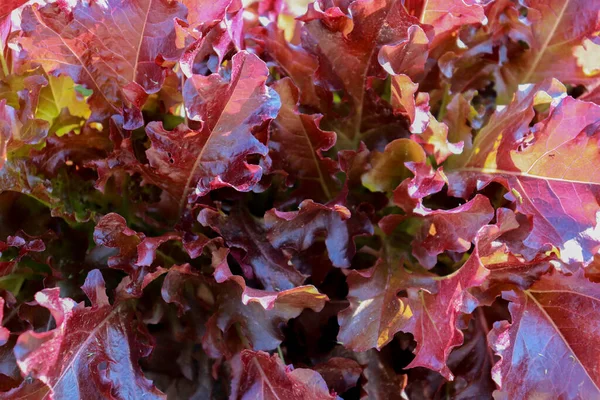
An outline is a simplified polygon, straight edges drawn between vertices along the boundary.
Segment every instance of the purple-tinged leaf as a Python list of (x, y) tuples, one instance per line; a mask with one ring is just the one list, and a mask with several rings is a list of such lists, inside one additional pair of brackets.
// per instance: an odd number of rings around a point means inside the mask
[(144, 125), (139, 109), (147, 95), (158, 92), (164, 80), (165, 74), (163, 69), (156, 61), (157, 57), (176, 59), (174, 18), (184, 18), (186, 10), (180, 3), (161, 0), (120, 1), (116, 0), (88, 3), (78, 0), (72, 6), (62, 3), (49, 4), (42, 7), (34, 6), (25, 10), (22, 23), (23, 33), (20, 43), (26, 51), (26, 63), (41, 64), (48, 73), (70, 75), (77, 84), (84, 85), (93, 92), (90, 102), (94, 118), (98, 119), (108, 116), (116, 111), (123, 110), (126, 129), (134, 129)]
[(338, 397), (330, 393), (325, 382), (318, 372), (308, 369), (286, 367), (277, 355), (270, 356), (266, 353), (258, 351), (242, 350), (240, 360), (235, 364), (233, 374), (231, 399), (255, 400), (265, 400), (283, 398), (291, 400), (334, 400)]
[(111, 396), (118, 398), (146, 398), (159, 399), (165, 397), (143, 375), (138, 363), (139, 358), (148, 356), (152, 349), (151, 340), (144, 326), (134, 319), (127, 303), (123, 303), (111, 305), (106, 302), (106, 295), (101, 295), (104, 282), (98, 270), (94, 270), (89, 273), (85, 287), (87, 293), (93, 293), (92, 298), (97, 301), (89, 308), (68, 298), (60, 298), (58, 288), (45, 289), (35, 295), (36, 302), (50, 311), (56, 323), (56, 328), (47, 332), (37, 332), (29, 331), (20, 335), (15, 349), (18, 364), (23, 374), (39, 379), (51, 388), (52, 396), (56, 398), (93, 398)]
[(281, 212), (274, 209), (267, 212), (265, 216), (265, 224), (268, 230), (267, 237), (275, 248), (290, 248), (296, 251), (303, 251), (312, 245), (319, 235), (324, 235), (329, 256), (334, 266), (341, 268), (349, 267), (355, 252), (354, 237), (359, 235), (372, 234), (373, 228), (369, 221), (363, 219), (360, 215), (352, 216), (349, 210), (345, 207), (337, 204), (332, 206), (318, 204), (310, 200), (305, 200), (299, 207), (299, 211), (293, 212)]
[(242, 250), (244, 254), (234, 255), (248, 279), (257, 279), (262, 285), (264, 289), (277, 291), (291, 289), (302, 284), (306, 277), (294, 268), (291, 262), (291, 257), (287, 255), (281, 250), (273, 247), (266, 237), (266, 230), (261, 222), (244, 211), (237, 211), (227, 216), (220, 212), (209, 209), (203, 209), (198, 216), (199, 222), (212, 228), (222, 236), (229, 247)]

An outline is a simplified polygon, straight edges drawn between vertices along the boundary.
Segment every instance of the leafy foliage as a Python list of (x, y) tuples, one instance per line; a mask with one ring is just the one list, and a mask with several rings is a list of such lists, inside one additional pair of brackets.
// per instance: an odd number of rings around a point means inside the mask
[(0, 10), (0, 399), (385, 399), (600, 399), (598, 348), (600, 325), (600, 3), (581, 0), (351, 0), (347, 1), (131, 0), (4, 0)]

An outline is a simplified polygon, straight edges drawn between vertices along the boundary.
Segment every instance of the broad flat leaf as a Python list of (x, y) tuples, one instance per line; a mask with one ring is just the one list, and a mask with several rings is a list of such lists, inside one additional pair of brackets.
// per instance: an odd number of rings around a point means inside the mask
[[(343, 89), (349, 98), (353, 113), (343, 134), (345, 140), (355, 144), (359, 143), (363, 113), (367, 112), (365, 108), (367, 77), (377, 75), (382, 72), (377, 60), (378, 54), (382, 46), (396, 44), (408, 38), (408, 29), (413, 25), (418, 25), (418, 21), (407, 14), (401, 2), (393, 0), (352, 1), (345, 9), (330, 6), (325, 2), (318, 3), (318, 7), (311, 3), (307, 14), (300, 19), (306, 23), (306, 37), (303, 38), (305, 47), (314, 53), (319, 58), (319, 68), (317, 72), (318, 82), (324, 87), (338, 90)], [(410, 65), (410, 60), (403, 60), (403, 65)], [(417, 58), (422, 55), (410, 53)], [(347, 57), (340, 57), (341, 54), (351, 55)], [(402, 73), (402, 70), (393, 70), (397, 73)]]
[(502, 98), (508, 101), (519, 84), (536, 83), (548, 78), (555, 78), (565, 83), (576, 84), (587, 84), (598, 79), (598, 71), (591, 70), (587, 75), (579, 59), (575, 56), (584, 44), (585, 40), (594, 36), (600, 26), (600, 21), (597, 4), (583, 0), (528, 0), (521, 3), (527, 8), (527, 18), (531, 31), (528, 47), (520, 57), (515, 57), (502, 67), (500, 79), (508, 89)]
[(410, 171), (405, 165), (406, 162), (411, 162), (420, 163), (425, 162), (426, 156), (421, 146), (412, 140), (408, 139), (396, 139), (388, 144), (385, 148), (383, 153), (375, 152), (372, 153), (371, 168), (367, 173), (362, 176), (362, 182), (365, 187), (372, 191), (392, 192), (399, 184), (410, 176)]
[(304, 200), (299, 207), (299, 211), (293, 212), (282, 212), (272, 209), (265, 214), (265, 224), (268, 230), (267, 237), (275, 248), (290, 248), (296, 251), (304, 251), (313, 244), (319, 235), (324, 235), (329, 256), (334, 266), (341, 268), (349, 267), (355, 252), (354, 237), (359, 235), (372, 234), (373, 230), (371, 223), (359, 215), (352, 215), (349, 209), (339, 204), (331, 206), (318, 204), (310, 200)]
[[(165, 59), (176, 57), (174, 17), (184, 18), (186, 11), (184, 6), (177, 2), (158, 0), (87, 2), (77, 0), (72, 7), (55, 4), (29, 8), (24, 11), (22, 24), (24, 36), (20, 41), (27, 53), (27, 63), (40, 63), (48, 73), (69, 75), (76, 83), (84, 85), (93, 91), (89, 103), (96, 118), (107, 116), (123, 108), (140, 107), (146, 94), (156, 93), (162, 85), (165, 75), (162, 68), (155, 61), (159, 55)], [(126, 119), (126, 126), (132, 130), (144, 124), (138, 109), (135, 118)]]
[(84, 307), (83, 303), (77, 303), (69, 298), (60, 298), (58, 288), (45, 289), (35, 295), (36, 302), (50, 311), (56, 322), (56, 328), (47, 332), (38, 332), (29, 331), (20, 335), (15, 349), (18, 364), (23, 374), (32, 376), (39, 379), (51, 388), (53, 397), (67, 399), (84, 398), (97, 399), (109, 396), (122, 399), (133, 398), (145, 398), (160, 399), (165, 397), (143, 375), (138, 363), (139, 358), (148, 356), (152, 349), (151, 340), (143, 325), (133, 319), (129, 306), (125, 303), (110, 305), (107, 299), (101, 274), (97, 269), (89, 273), (83, 288), (90, 299), (94, 301), (91, 307)]
[[(274, 169), (284, 169), (293, 180), (297, 179), (306, 184), (313, 184), (316, 190), (322, 190), (324, 200), (330, 200), (333, 196), (332, 190), (336, 187), (333, 175), (339, 171), (338, 163), (323, 156), (322, 152), (329, 150), (335, 145), (336, 139), (335, 132), (322, 131), (319, 127), (321, 116), (304, 114), (298, 111), (299, 92), (290, 79), (285, 78), (277, 82), (270, 87), (278, 93), (281, 100), (282, 106), (277, 117), (271, 124), (269, 147)], [(318, 198), (316, 194), (312, 194), (313, 198)]]
[[(514, 101), (505, 109), (495, 114), (477, 136), (470, 151), (452, 161), (446, 171), (449, 181), (449, 193), (467, 197), (475, 187), (481, 188), (493, 180), (500, 182), (509, 190), (518, 211), (533, 218), (533, 229), (524, 242), (527, 247), (549, 249), (552, 245), (559, 249), (563, 262), (588, 264), (600, 243), (600, 238), (596, 230), (599, 207), (596, 197), (597, 186), (600, 182), (600, 175), (589, 165), (597, 156), (600, 119), (600, 107), (592, 103), (579, 101), (563, 95), (563, 90), (557, 82), (547, 82), (518, 94)], [(529, 129), (534, 114), (533, 106), (541, 106), (550, 103), (549, 116)]]
[(252, 399), (263, 400), (285, 399), (294, 400), (319, 400), (334, 399), (339, 398), (330, 393), (325, 382), (318, 372), (308, 369), (299, 368), (295, 369), (286, 367), (277, 355), (271, 355), (260, 351), (242, 350), (239, 363), (235, 365), (233, 374), (231, 399), (248, 400)]
[(291, 257), (287, 256), (282, 250), (273, 247), (266, 237), (266, 230), (261, 222), (245, 211), (236, 211), (227, 216), (221, 212), (209, 209), (203, 209), (198, 216), (199, 222), (205, 226), (209, 226), (221, 235), (229, 247), (242, 250), (243, 254), (235, 257), (241, 265), (248, 279), (256, 279), (262, 283), (264, 289), (277, 291), (291, 289), (302, 284), (306, 278), (291, 265)]
[(511, 302), (509, 308), (513, 322), (504, 321), (495, 323), (489, 338), (492, 348), (501, 358), (493, 368), (492, 375), (499, 388), (494, 395), (496, 399), (524, 398), (535, 396), (545, 396), (551, 398), (595, 398), (600, 396), (600, 370), (593, 344), (597, 343), (600, 330), (600, 322), (596, 315), (600, 300), (600, 286), (587, 280), (580, 271), (573, 276), (563, 276), (556, 271), (544, 276), (527, 291), (514, 290), (503, 292), (503, 298)]
[(246, 158), (251, 155), (267, 156), (267, 147), (253, 136), (253, 130), (265, 122), (276, 117), (280, 106), (279, 95), (264, 85), (268, 75), (266, 64), (255, 56), (245, 52), (240, 52), (233, 57), (230, 81), (225, 81), (218, 73), (207, 76), (195, 75), (186, 81), (184, 88), (184, 101), (188, 116), (192, 120), (202, 122), (202, 129), (196, 132), (175, 132), (171, 134), (158, 130), (154, 133), (153, 146), (148, 151), (148, 157), (152, 166), (168, 176), (177, 175), (176, 184), (182, 187), (181, 203), (185, 204), (191, 189), (195, 187), (191, 195), (192, 200), (204, 195), (211, 190), (223, 187), (231, 187), (239, 191), (250, 191), (262, 176), (262, 167), (248, 164)]

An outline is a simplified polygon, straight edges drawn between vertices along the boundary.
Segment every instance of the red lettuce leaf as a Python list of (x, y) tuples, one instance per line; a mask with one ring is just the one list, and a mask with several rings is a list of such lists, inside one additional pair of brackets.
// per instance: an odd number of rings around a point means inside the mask
[(27, 0), (7, 0), (0, 5), (0, 19), (1, 19), (10, 14), (11, 12), (27, 2)]
[(318, 372), (308, 369), (299, 368), (295, 369), (286, 367), (276, 355), (270, 356), (266, 353), (258, 351), (243, 350), (233, 372), (231, 399), (265, 399), (285, 398), (291, 400), (314, 400), (337, 399), (337, 396), (330, 394), (325, 382)]
[[(339, 170), (337, 162), (323, 156), (322, 153), (330, 149), (336, 144), (336, 133), (324, 131), (319, 128), (319, 122), (322, 116), (299, 113), (297, 105), (300, 94), (290, 79), (281, 79), (270, 87), (278, 93), (281, 100), (282, 106), (276, 119), (272, 121), (269, 144), (271, 157), (273, 161), (273, 168), (282, 170), (290, 176), (291, 180), (300, 180), (304, 186), (310, 185), (306, 190), (311, 192), (313, 199), (323, 199), (327, 201), (331, 199), (337, 186), (334, 176)], [(318, 190), (322, 191), (322, 196), (317, 196)]]
[(405, 6), (410, 14), (418, 18), (422, 24), (432, 25), (435, 30), (436, 39), (443, 38), (445, 34), (450, 33), (465, 25), (479, 23), (484, 23), (486, 18), (483, 7), (475, 1), (467, 0), (406, 0)]
[(527, 42), (528, 48), (520, 56), (516, 56), (503, 66), (498, 77), (500, 84), (508, 88), (507, 93), (503, 98), (508, 100), (519, 84), (540, 82), (545, 79), (554, 78), (566, 83), (575, 84), (589, 84), (598, 81), (598, 76), (592, 71), (586, 71), (584, 58), (586, 40), (592, 39), (600, 26), (597, 13), (597, 7), (589, 2), (581, 0), (558, 1), (554, 0), (527, 0), (522, 3), (527, 9), (527, 18), (528, 26), (531, 32)]
[[(480, 188), (495, 179), (508, 189), (518, 211), (533, 218), (532, 231), (523, 242), (526, 246), (537, 249), (555, 247), (559, 249), (563, 261), (575, 264), (589, 264), (600, 243), (596, 230), (599, 207), (596, 195), (598, 180), (594, 170), (590, 170), (587, 161), (593, 159), (598, 140), (600, 119), (600, 108), (595, 104), (576, 100), (571, 97), (563, 97), (564, 90), (558, 82), (547, 82), (518, 94), (511, 104), (501, 111), (496, 113), (478, 135), (469, 152), (451, 161), (446, 171), (449, 181), (450, 193), (467, 197), (475, 187)], [(550, 103), (549, 116), (529, 129), (529, 125), (534, 115), (534, 107)], [(575, 192), (576, 200), (570, 198)]]
[[(254, 129), (276, 117), (280, 106), (279, 96), (265, 85), (268, 73), (265, 63), (255, 56), (242, 51), (233, 57), (231, 77), (228, 83), (218, 74), (207, 76), (195, 75), (187, 80), (183, 90), (185, 106), (190, 119), (201, 122), (202, 127), (200, 131), (183, 135), (175, 140), (156, 136), (155, 146), (149, 150), (149, 159), (155, 168), (163, 167), (170, 173), (175, 165), (169, 162), (168, 149), (163, 147), (163, 140), (166, 145), (180, 147), (179, 141), (194, 141), (190, 148), (196, 150), (183, 160), (178, 160), (180, 174), (186, 178), (183, 182), (183, 202), (189, 194), (193, 200), (206, 194), (211, 190), (223, 187), (232, 187), (240, 191), (250, 191), (261, 178), (262, 170), (259, 166), (249, 164), (246, 159), (251, 155), (267, 156), (267, 148), (253, 134)], [(228, 159), (227, 163), (218, 163), (223, 159)], [(194, 191), (190, 194), (191, 187), (195, 187)]]
[(124, 218), (117, 213), (110, 213), (100, 219), (94, 230), (94, 242), (100, 246), (117, 249), (118, 253), (108, 258), (107, 263), (109, 267), (120, 269), (129, 274), (128, 278), (121, 283), (123, 289), (118, 295), (128, 297), (137, 297), (141, 296), (143, 288), (156, 278), (166, 271), (153, 265), (156, 257), (156, 253), (160, 245), (170, 240), (180, 240), (180, 236), (172, 232), (158, 237), (148, 238), (142, 233), (137, 232), (128, 227)]
[(492, 393), (495, 388), (495, 384), (491, 376), (491, 370), (495, 360), (487, 339), (489, 328), (486, 316), (481, 308), (474, 312), (474, 317), (469, 324), (468, 329), (463, 331), (465, 338), (464, 343), (453, 350), (448, 359), (448, 365), (455, 376), (454, 380), (449, 382), (436, 372), (423, 368), (415, 368), (408, 371), (408, 379), (409, 383), (406, 389), (408, 398), (422, 396), (433, 399), (441, 399), (450, 395), (453, 399), (468, 400)]
[[(233, 275), (227, 261), (228, 249), (218, 249), (213, 254), (213, 262), (215, 280), (220, 284), (215, 287), (217, 309), (206, 324), (207, 331), (203, 339), (203, 345), (208, 354), (216, 358), (224, 355), (229, 358), (240, 345), (258, 350), (273, 350), (280, 344), (283, 338), (280, 329), (280, 325), (286, 323), (289, 319), (297, 317), (305, 307), (317, 312), (322, 310), (328, 298), (311, 285), (301, 286), (279, 292), (254, 289), (247, 286), (242, 276)], [(238, 337), (235, 342), (233, 352), (227, 338), (235, 331)]]
[(341, 268), (348, 268), (355, 252), (354, 237), (360, 235), (371, 234), (373, 229), (371, 223), (360, 215), (352, 215), (346, 207), (337, 204), (332, 206), (318, 204), (310, 200), (304, 200), (299, 207), (299, 211), (293, 212), (281, 212), (274, 209), (267, 212), (265, 216), (265, 224), (268, 230), (267, 237), (275, 248), (290, 248), (296, 251), (303, 251), (310, 247), (315, 241), (319, 235), (325, 234), (325, 243), (331, 260), (334, 266)]
[(264, 289), (277, 291), (291, 289), (302, 284), (306, 277), (294, 268), (291, 262), (291, 257), (287, 255), (281, 250), (273, 247), (266, 238), (266, 230), (262, 223), (244, 211), (236, 211), (227, 216), (217, 210), (203, 209), (198, 216), (199, 222), (212, 228), (222, 236), (229, 247), (241, 250), (246, 253), (235, 257), (242, 267), (247, 279), (257, 279), (262, 285)]
[(186, 10), (180, 3), (163, 0), (145, 0), (133, 2), (123, 2), (112, 0), (103, 3), (93, 2), (89, 4), (79, 0), (71, 7), (62, 2), (26, 9), (23, 16), (23, 36), (19, 42), (27, 52), (26, 63), (40, 63), (48, 73), (70, 75), (76, 83), (84, 85), (93, 91), (90, 104), (96, 118), (108, 116), (116, 111), (123, 110), (126, 129), (134, 129), (144, 125), (140, 109), (147, 95), (158, 92), (165, 78), (165, 71), (156, 61), (157, 57), (176, 58), (174, 17), (184, 18)]
[[(494, 397), (499, 398), (521, 398), (530, 396), (536, 393), (547, 393), (554, 397), (570, 397), (593, 398), (598, 396), (600, 379), (595, 352), (590, 350), (590, 343), (595, 343), (599, 332), (598, 321), (593, 316), (600, 300), (600, 287), (586, 279), (581, 272), (571, 276), (565, 276), (555, 271), (543, 277), (526, 291), (514, 290), (503, 292), (503, 298), (510, 301), (509, 308), (513, 322), (503, 321), (495, 323), (489, 338), (492, 348), (501, 358), (493, 368), (492, 376), (499, 388)], [(566, 365), (568, 374), (564, 374)]]
[[(355, 145), (359, 143), (362, 129), (363, 116), (366, 112), (367, 94), (367, 77), (381, 75), (383, 71), (377, 60), (378, 55), (384, 45), (398, 45), (409, 37), (409, 27), (419, 24), (418, 20), (408, 14), (400, 1), (386, 0), (365, 2), (357, 1), (339, 7), (323, 2), (311, 4), (307, 13), (300, 19), (306, 23), (305, 27), (306, 35), (303, 39), (304, 47), (311, 51), (319, 60), (319, 67), (316, 73), (317, 81), (320, 85), (331, 90), (344, 90), (348, 98), (352, 111), (351, 115), (341, 131), (340, 139)], [(388, 66), (388, 58), (394, 54), (402, 58), (406, 55), (416, 58), (423, 56), (415, 51), (393, 51), (389, 49), (390, 55), (385, 50), (380, 56)], [(411, 60), (389, 60), (389, 65), (395, 65), (394, 73), (403, 73), (398, 65), (411, 65)], [(348, 54), (353, 56), (340, 59), (339, 54)]]
[(356, 386), (363, 369), (356, 361), (349, 358), (337, 357), (333, 357), (326, 361), (326, 362), (315, 365), (313, 369), (321, 375), (331, 389), (337, 393), (341, 394)]
[(365, 352), (357, 354), (357, 358), (364, 369), (363, 376), (366, 381), (363, 386), (363, 392), (361, 396), (361, 400), (369, 399), (378, 400), (401, 400), (406, 398), (406, 394), (404, 390), (407, 384), (407, 376), (396, 373), (386, 360), (382, 357), (381, 352), (374, 350), (369, 350)]
[(103, 277), (97, 269), (89, 273), (83, 288), (90, 299), (95, 301), (90, 308), (69, 298), (59, 298), (59, 288), (45, 289), (35, 295), (37, 303), (50, 310), (56, 323), (56, 328), (47, 332), (38, 332), (29, 331), (20, 335), (15, 349), (18, 364), (23, 373), (39, 379), (50, 387), (52, 395), (58, 398), (69, 397), (74, 394), (80, 398), (94, 398), (101, 394), (102, 396), (160, 398), (164, 398), (163, 394), (155, 388), (149, 380), (144, 377), (138, 364), (138, 360), (149, 355), (152, 349), (152, 342), (143, 324), (135, 320), (128, 303), (109, 304), (105, 293)]
[[(478, 302), (467, 290), (481, 285), (489, 273), (480, 262), (477, 254), (473, 254), (465, 264), (455, 273), (446, 277), (437, 279), (432, 276), (409, 275), (401, 265), (395, 265), (381, 260), (371, 269), (359, 271), (350, 271), (348, 279), (350, 307), (340, 312), (338, 319), (340, 326), (338, 340), (348, 347), (356, 351), (364, 351), (371, 348), (380, 349), (392, 340), (394, 334), (400, 331), (412, 333), (417, 341), (416, 356), (408, 367), (424, 366), (439, 372), (447, 379), (452, 379), (452, 374), (445, 363), (452, 348), (462, 344), (463, 336), (459, 328), (460, 314), (472, 312)], [(398, 297), (401, 291), (406, 291), (406, 297)]]

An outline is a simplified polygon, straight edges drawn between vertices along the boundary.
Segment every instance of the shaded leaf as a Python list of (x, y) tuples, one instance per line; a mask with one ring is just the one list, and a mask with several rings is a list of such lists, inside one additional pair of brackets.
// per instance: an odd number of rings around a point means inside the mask
[(320, 374), (327, 383), (330, 389), (341, 394), (354, 387), (355, 387), (362, 371), (362, 367), (355, 361), (349, 358), (337, 357), (333, 357), (325, 362), (314, 366), (314, 370)]
[(353, 240), (355, 236), (372, 233), (372, 226), (368, 220), (363, 219), (360, 215), (352, 216), (350, 212), (346, 207), (339, 205), (328, 206), (316, 203), (311, 200), (306, 200), (301, 203), (297, 212), (281, 212), (274, 209), (269, 211), (265, 215), (265, 224), (268, 230), (267, 237), (275, 248), (291, 248), (297, 251), (302, 251), (311, 246), (319, 235), (325, 234), (325, 243), (331, 260), (334, 266), (341, 268), (348, 268), (355, 251), (355, 246)]
[[(412, 333), (417, 341), (415, 357), (407, 368), (423, 366), (439, 372), (447, 379), (452, 379), (452, 373), (445, 363), (451, 350), (462, 343), (463, 336), (459, 328), (459, 318), (462, 313), (472, 313), (478, 302), (467, 290), (482, 284), (489, 273), (474, 254), (456, 273), (443, 278), (437, 278), (430, 276), (409, 275), (401, 265), (397, 265), (381, 260), (369, 270), (350, 272), (348, 279), (350, 307), (339, 314), (340, 332), (337, 339), (348, 347), (356, 351), (364, 351), (370, 348), (381, 348), (392, 340), (394, 334), (400, 331)], [(398, 297), (402, 290), (406, 291), (407, 297)]]
[(226, 216), (218, 211), (204, 209), (199, 213), (198, 220), (205, 226), (209, 226), (220, 234), (225, 240), (228, 246), (241, 250), (246, 253), (235, 257), (243, 268), (247, 279), (255, 278), (262, 283), (264, 289), (276, 291), (290, 289), (302, 284), (307, 277), (296, 270), (291, 262), (291, 257), (287, 256), (282, 250), (273, 247), (266, 238), (266, 230), (261, 222), (251, 216), (248, 212), (238, 211)]
[(360, 399), (385, 400), (404, 400), (406, 397), (404, 390), (407, 383), (407, 376), (396, 373), (392, 367), (382, 359), (380, 352), (375, 350), (369, 350), (357, 355), (359, 361), (364, 368), (363, 375), (366, 380), (363, 387), (365, 393)]
[(269, 146), (275, 169), (281, 168), (293, 179), (297, 179), (305, 183), (315, 183), (316, 189), (322, 190), (324, 199), (329, 200), (332, 196), (332, 190), (336, 187), (333, 175), (339, 171), (337, 163), (329, 158), (324, 157), (322, 153), (330, 149), (336, 144), (336, 133), (324, 131), (319, 128), (320, 116), (299, 113), (297, 105), (300, 94), (290, 79), (281, 79), (271, 86), (279, 94), (282, 106), (276, 119), (272, 121)]

